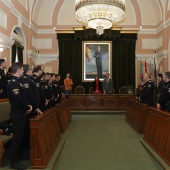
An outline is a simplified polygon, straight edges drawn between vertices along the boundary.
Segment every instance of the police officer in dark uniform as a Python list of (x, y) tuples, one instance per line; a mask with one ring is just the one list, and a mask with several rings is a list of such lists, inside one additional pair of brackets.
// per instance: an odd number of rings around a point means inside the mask
[(46, 109), (52, 106), (53, 104), (54, 95), (53, 95), (51, 90), (49, 81), (51, 76), (50, 75), (49, 73), (45, 73), (44, 78), (44, 80), (42, 82), (42, 87), (43, 93), (45, 97), (48, 101), (48, 105), (44, 108)]
[(23, 140), (25, 124), (26, 116), (26, 114), (28, 114), (32, 111), (32, 107), (28, 102), (26, 94), (24, 89), (20, 81), (20, 78), (23, 74), (23, 65), (20, 63), (14, 63), (11, 67), (12, 72), (13, 76), (12, 76), (11, 80), (8, 85), (7, 90), (9, 98), (9, 101), (11, 105), (10, 116), (11, 121), (14, 127), (13, 132), (13, 138), (11, 143), (10, 154), (10, 169), (19, 169), (23, 170), (27, 168), (27, 166), (19, 162), (18, 159), (19, 152), (22, 140)]
[(54, 97), (54, 105), (58, 103), (59, 103), (61, 95), (60, 90), (59, 92), (60, 88), (59, 84), (56, 80), (56, 75), (53, 73), (51, 73), (51, 81), (50, 88), (52, 93)]
[(40, 77), (42, 73), (41, 66), (39, 65), (35, 67), (33, 71), (33, 76), (31, 78), (34, 82), (39, 92), (41, 105), (40, 108), (41, 111), (44, 111), (45, 109), (45, 107), (43, 107), (48, 105), (48, 102), (43, 93), (42, 89), (42, 85), (40, 81)]
[(145, 73), (143, 78), (145, 83), (144, 83), (139, 95), (138, 100), (141, 101), (149, 106), (153, 106), (154, 104), (153, 93), (154, 95), (154, 83), (149, 79), (151, 78), (149, 73)]
[(61, 78), (59, 74), (57, 74), (55, 75), (56, 79), (57, 89), (57, 94), (59, 94), (59, 97), (57, 99), (57, 103), (59, 103), (62, 97), (62, 95), (60, 87), (60, 80)]
[(24, 69), (24, 74), (20, 79), (21, 83), (25, 90), (28, 101), (33, 107), (33, 109), (31, 113), (26, 115), (26, 122), (24, 135), (24, 139), (22, 143), (22, 146), (23, 150), (21, 152), (20, 158), (23, 159), (29, 159), (29, 153), (28, 151), (30, 147), (30, 142), (29, 144), (30, 138), (30, 118), (31, 118), (38, 114), (39, 115), (43, 114), (39, 108), (40, 106), (40, 97), (39, 92), (34, 82), (31, 78), (32, 72), (32, 68), (31, 70), (28, 64), (25, 64), (23, 65)]
[(163, 75), (163, 79), (165, 83), (165, 84), (161, 92), (161, 94), (158, 100), (157, 104), (157, 108), (160, 108), (164, 110), (170, 111), (170, 72), (165, 72)]
[(4, 70), (6, 67), (6, 63), (4, 59), (0, 59), (0, 99), (9, 97), (7, 95), (7, 86), (8, 82), (6, 76), (4, 72)]

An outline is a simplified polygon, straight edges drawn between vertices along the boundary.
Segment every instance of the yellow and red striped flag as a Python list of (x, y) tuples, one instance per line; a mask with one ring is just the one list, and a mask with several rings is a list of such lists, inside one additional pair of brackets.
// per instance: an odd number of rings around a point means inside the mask
[(88, 60), (89, 63), (91, 60), (91, 53), (90, 44), (87, 44), (86, 47), (86, 56)]

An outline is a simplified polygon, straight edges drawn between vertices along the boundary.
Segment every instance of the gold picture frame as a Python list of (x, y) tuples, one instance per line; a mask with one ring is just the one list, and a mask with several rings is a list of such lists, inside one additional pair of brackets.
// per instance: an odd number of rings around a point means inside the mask
[(104, 80), (106, 73), (108, 73), (110, 74), (110, 78), (112, 78), (112, 42), (110, 41), (83, 41), (82, 44), (82, 81), (85, 82), (89, 82), (94, 81), (94, 77), (97, 75), (98, 75), (100, 80)]

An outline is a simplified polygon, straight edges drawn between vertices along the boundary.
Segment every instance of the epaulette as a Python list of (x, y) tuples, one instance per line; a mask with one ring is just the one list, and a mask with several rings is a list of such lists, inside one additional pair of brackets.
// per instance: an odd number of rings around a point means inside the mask
[(16, 82), (16, 80), (15, 79), (11, 79), (12, 82)]

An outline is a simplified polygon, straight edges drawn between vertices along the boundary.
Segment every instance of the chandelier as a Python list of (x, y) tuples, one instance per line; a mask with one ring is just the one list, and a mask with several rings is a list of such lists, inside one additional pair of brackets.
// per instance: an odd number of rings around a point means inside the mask
[(75, 5), (76, 17), (79, 21), (87, 24), (88, 26), (89, 27), (97, 30), (97, 34), (101, 35), (102, 34), (104, 29), (108, 29), (112, 27), (113, 23), (116, 23), (122, 20), (125, 16), (125, 0), (76, 0)]

